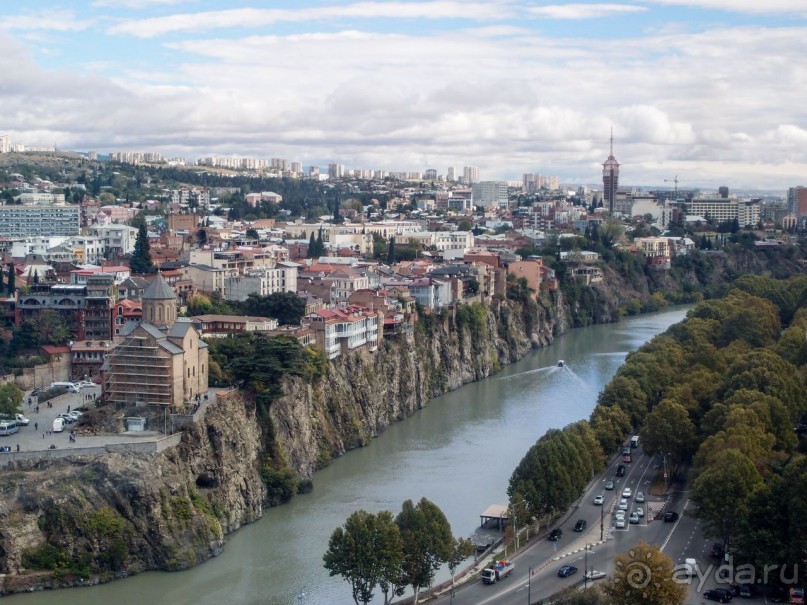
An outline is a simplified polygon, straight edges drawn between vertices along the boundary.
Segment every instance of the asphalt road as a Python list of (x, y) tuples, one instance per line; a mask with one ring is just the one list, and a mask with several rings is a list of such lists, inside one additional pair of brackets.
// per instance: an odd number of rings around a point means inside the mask
[[(648, 489), (661, 461), (640, 454), (640, 450), (633, 450), (634, 461), (626, 465), (625, 477), (616, 477), (617, 466), (623, 463), (620, 455), (589, 486), (577, 505), (565, 516), (562, 522), (551, 527), (561, 527), (564, 536), (556, 543), (545, 540), (538, 540), (519, 552), (515, 559), (516, 567), (511, 577), (492, 585), (485, 585), (480, 581), (471, 582), (456, 590), (454, 597), (445, 596), (437, 602), (460, 605), (511, 604), (535, 603), (583, 580), (585, 568), (603, 571), (612, 576), (615, 555), (627, 551), (641, 539), (653, 543), (663, 544), (673, 534), (676, 524), (651, 519), (663, 506), (665, 499), (649, 497)], [(627, 524), (623, 530), (614, 528), (614, 512), (625, 487), (631, 487), (632, 496), (629, 500), (629, 513), (638, 505), (632, 500), (637, 491), (643, 491), (647, 500), (643, 503), (646, 513), (638, 525)], [(557, 572), (564, 564), (578, 567), (578, 573), (566, 578), (558, 577)], [(580, 533), (572, 531), (579, 518), (587, 521), (587, 530)], [(674, 494), (668, 508), (680, 510), (679, 494)], [(593, 505), (593, 497), (603, 493), (604, 505)], [(604, 490), (607, 480), (614, 480), (615, 490)], [(601, 521), (604, 542), (600, 543)]]

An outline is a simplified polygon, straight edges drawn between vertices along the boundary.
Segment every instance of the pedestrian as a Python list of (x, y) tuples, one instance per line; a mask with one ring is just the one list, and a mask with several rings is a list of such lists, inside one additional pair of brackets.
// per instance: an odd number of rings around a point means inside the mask
[(18, 444), (16, 444), (16, 451), (19, 452), (20, 450), (20, 445)]
[(68, 403), (67, 409), (67, 413), (71, 412), (70, 411), (70, 407), (71, 407)]
[(43, 441), (45, 437), (45, 432), (43, 432), (42, 435)]
[(38, 431), (38, 422), (35, 422), (35, 430)]
[(36, 407), (36, 413), (39, 413), (40, 409), (40, 407), (38, 404)]

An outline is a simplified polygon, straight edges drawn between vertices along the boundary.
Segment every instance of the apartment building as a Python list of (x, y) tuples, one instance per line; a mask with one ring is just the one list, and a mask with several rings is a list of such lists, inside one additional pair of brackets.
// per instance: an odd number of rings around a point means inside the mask
[(11, 238), (22, 238), (36, 236), (73, 236), (80, 234), (80, 207), (68, 205), (32, 206), (1, 204), (0, 209), (0, 237)]
[(383, 338), (383, 313), (379, 311), (372, 311), (356, 306), (347, 306), (332, 310), (322, 309), (308, 315), (307, 319), (314, 333), (316, 345), (323, 350), (329, 359), (333, 359), (344, 353), (361, 348), (366, 348), (371, 351), (375, 351)]
[(760, 220), (760, 202), (756, 200), (745, 201), (732, 197), (695, 197), (687, 205), (687, 214), (711, 219), (718, 223), (729, 221), (736, 219), (741, 227), (756, 226)]
[(264, 267), (248, 269), (241, 275), (225, 277), (223, 283), (224, 295), (227, 300), (241, 301), (246, 300), (249, 294), (253, 293), (264, 296), (280, 292), (296, 292), (298, 272), (300, 265), (291, 262), (281, 261), (273, 267)]

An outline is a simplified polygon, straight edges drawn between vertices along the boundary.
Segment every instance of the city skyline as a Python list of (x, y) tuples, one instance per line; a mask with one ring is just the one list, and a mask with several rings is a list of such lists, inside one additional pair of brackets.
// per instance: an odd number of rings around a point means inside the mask
[(613, 125), (614, 153), (622, 165), (619, 185), (632, 186), (679, 178), (682, 186), (782, 189), (802, 184), (807, 171), (807, 113), (800, 98), (807, 76), (807, 1), (775, 0), (762, 4), (744, 0), (654, 0), (639, 2), (540, 5), (519, 1), (303, 2), (233, 1), (223, 10), (209, 0), (96, 0), (87, 4), (39, 2), (36, 9), (8, 8), (0, 21), (5, 85), (0, 92), (0, 132), (23, 144), (81, 151), (151, 151), (192, 158), (213, 155), (281, 157), (320, 167), (335, 162), (354, 167), (399, 170), (477, 166), (483, 180), (519, 180), (523, 173), (557, 174), (563, 183), (599, 183)]

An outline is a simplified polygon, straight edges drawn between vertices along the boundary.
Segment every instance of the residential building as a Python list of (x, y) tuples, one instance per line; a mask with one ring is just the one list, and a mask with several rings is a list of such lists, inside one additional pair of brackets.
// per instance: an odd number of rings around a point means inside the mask
[(787, 207), (788, 213), (800, 217), (807, 216), (807, 187), (801, 186), (788, 188), (787, 201)]
[(722, 197), (705, 196), (693, 198), (687, 205), (687, 216), (693, 215), (713, 220), (717, 223), (738, 220), (740, 227), (755, 226), (760, 222), (760, 200), (740, 200), (735, 197)]
[(529, 289), (538, 295), (542, 281), (542, 274), (543, 262), (542, 258), (529, 258), (524, 260), (508, 263), (507, 272), (514, 275), (517, 278), (525, 278)]
[(70, 351), (71, 367), (70, 374), (73, 381), (85, 380), (100, 380), (102, 367), (107, 355), (112, 349), (115, 346), (111, 340), (83, 340), (81, 341), (72, 341), (68, 344)]
[(80, 206), (69, 205), (31, 206), (2, 204), (0, 208), (0, 237), (13, 238), (22, 238), (36, 236), (73, 236), (80, 234)]
[(306, 316), (310, 326), (314, 333), (317, 346), (323, 350), (329, 359), (333, 359), (344, 353), (364, 347), (371, 351), (375, 351), (383, 338), (383, 313), (379, 311), (373, 311), (353, 306), (349, 306), (332, 310), (323, 309)]
[(259, 317), (213, 314), (207, 314), (191, 317), (192, 323), (202, 337), (221, 337), (236, 334), (252, 332), (261, 332), (266, 333), (278, 329), (278, 323), (276, 319), (264, 317)]
[(223, 285), (226, 300), (245, 301), (251, 292), (263, 296), (281, 292), (297, 292), (298, 263), (285, 262), (279, 262), (273, 267), (263, 267), (248, 269), (241, 275), (225, 277)]
[(485, 206), (493, 205), (499, 208), (504, 209), (508, 208), (509, 202), (508, 187), (506, 182), (502, 181), (483, 181), (481, 182), (475, 182), (472, 186), (474, 204)]
[(480, 173), (479, 168), (475, 166), (467, 166), (463, 168), (463, 184), (470, 185), (479, 181)]
[(451, 287), (449, 282), (439, 280), (429, 277), (424, 277), (404, 284), (408, 289), (410, 294), (421, 307), (431, 309), (439, 309), (448, 306), (451, 302)]

